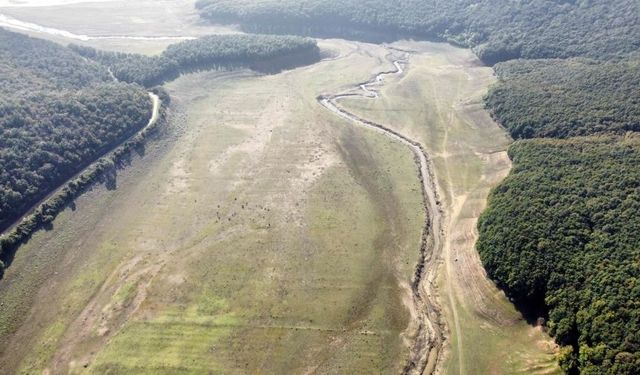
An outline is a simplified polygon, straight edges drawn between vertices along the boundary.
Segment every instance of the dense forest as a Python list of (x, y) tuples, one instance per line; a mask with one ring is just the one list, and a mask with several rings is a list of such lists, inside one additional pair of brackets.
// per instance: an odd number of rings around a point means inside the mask
[(480, 220), (478, 250), (489, 275), (515, 300), (524, 305), (547, 310), (549, 331), (563, 347), (560, 360), (563, 367), (568, 373), (601, 374), (640, 374), (640, 287), (637, 283), (640, 278), (640, 167), (640, 137), (634, 133), (640, 130), (640, 73), (637, 60), (631, 59), (603, 62), (579, 59), (563, 60), (517, 60), (495, 65), (499, 81), (486, 98), (488, 107), (498, 121), (517, 139), (531, 139), (517, 142), (508, 150), (515, 166), (512, 173), (491, 195), (488, 208)]
[(553, 137), (562, 138), (600, 133), (610, 133), (623, 134), (628, 131), (640, 131), (640, 60), (599, 63), (591, 60), (578, 59), (566, 60), (516, 60), (498, 64), (494, 68), (500, 80), (498, 84), (492, 88), (487, 98), (487, 103), (497, 121), (505, 126), (515, 139), (538, 137)]
[(148, 94), (139, 86), (113, 82), (105, 68), (86, 60), (67, 48), (47, 41), (32, 38), (0, 29), (0, 84), (3, 93), (12, 93), (0, 96), (0, 201), (0, 229), (6, 228), (34, 204), (109, 148), (121, 142), (146, 124), (151, 114), (151, 104)]
[(602, 136), (562, 140), (533, 140), (518, 142), (510, 148), (509, 153), (514, 162), (513, 172), (491, 195), (489, 208), (478, 223), (481, 234), (478, 249), (489, 275), (518, 300), (547, 305), (549, 313), (549, 331), (564, 348), (562, 362), (565, 368), (577, 367), (585, 374), (638, 374), (640, 370), (640, 221), (640, 136), (632, 135), (625, 137)]
[(116, 78), (124, 82), (137, 83), (149, 87), (174, 79), (181, 74), (196, 70), (244, 67), (273, 72), (292, 67), (317, 62), (321, 55), (314, 39), (291, 36), (254, 35), (211, 35), (170, 45), (160, 56), (150, 56), (100, 51), (88, 47), (72, 46), (70, 47), (83, 56), (97, 61), (109, 67)]
[(568, 373), (603, 374), (640, 374), (640, 221), (640, 138), (632, 133), (640, 130), (640, 2), (632, 0), (470, 0), (450, 1), (428, 0), (341, 0), (200, 0), (196, 3), (202, 17), (214, 22), (239, 24), (244, 30), (305, 35), (335, 36), (372, 41), (391, 41), (406, 37), (446, 41), (473, 49), (483, 62), (494, 67), (500, 80), (486, 97), (487, 107), (497, 121), (518, 140), (508, 151), (515, 165), (512, 173), (491, 195), (488, 208), (480, 220), (478, 250), (490, 276), (515, 300), (530, 310), (546, 312), (548, 330), (561, 345), (561, 364)]
[(452, 1), (430, 0), (343, 0), (339, 1), (315, 0), (199, 0), (197, 4), (202, 16), (215, 22), (240, 24), (247, 31), (258, 32), (351, 37), (365, 36), (377, 31), (383, 37), (414, 37), (426, 39), (441, 39), (474, 48), (482, 60), (491, 65), (497, 62), (517, 58), (563, 58), (581, 56), (599, 59), (617, 58), (621, 54), (636, 54), (640, 45), (640, 24), (636, 21), (640, 10), (640, 2), (631, 0), (528, 0), (522, 1), (500, 0), (466, 0)]

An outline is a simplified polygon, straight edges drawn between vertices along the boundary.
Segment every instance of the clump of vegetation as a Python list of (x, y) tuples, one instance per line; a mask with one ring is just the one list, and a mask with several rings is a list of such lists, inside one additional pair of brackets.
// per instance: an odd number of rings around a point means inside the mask
[(321, 54), (314, 39), (291, 36), (257, 35), (212, 35), (171, 45), (159, 56), (146, 56), (142, 55), (99, 51), (89, 47), (71, 46), (75, 51), (88, 58), (93, 59), (109, 67), (116, 78), (124, 82), (137, 83), (149, 87), (174, 79), (181, 74), (196, 70), (245, 67), (253, 68), (257, 70), (278, 71), (286, 68), (315, 62), (319, 60)]
[(563, 138), (601, 133), (610, 133), (623, 134), (628, 131), (640, 131), (640, 99), (638, 95), (640, 84), (640, 60), (628, 60), (617, 62), (598, 63), (590, 60), (578, 59), (567, 60), (516, 60), (498, 64), (495, 68), (499, 78), (499, 83), (493, 87), (487, 98), (487, 103), (498, 122), (507, 128), (513, 137), (517, 139), (539, 137)]
[(113, 82), (105, 68), (93, 62), (89, 62), (71, 50), (53, 43), (28, 37), (0, 29), (0, 70), (3, 78), (0, 82), (3, 92), (12, 94), (0, 97), (0, 194), (0, 230), (6, 228), (32, 206), (54, 189), (109, 149), (118, 144), (146, 125), (151, 114), (151, 103), (145, 90), (139, 86)]
[(581, 56), (602, 59), (637, 53), (640, 37), (639, 2), (629, 0), (596, 1), (578, 0), (557, 1), (545, 0), (516, 1), (504, 0), (480, 1), (473, 0), (451, 1), (425, 0), (392, 1), (378, 0), (345, 0), (337, 1), (315, 0), (198, 0), (197, 5), (203, 17), (216, 22), (240, 24), (244, 29), (252, 32), (287, 33), (309, 35), (358, 36), (357, 30), (377, 32), (397, 37), (437, 38), (474, 48), (483, 62), (492, 65), (497, 62), (517, 58), (563, 58)]
[(508, 151), (515, 164), (510, 176), (491, 194), (489, 207), (479, 221), (480, 238), (477, 247), (488, 273), (514, 299), (536, 306), (546, 306), (549, 313), (548, 330), (565, 349), (562, 363), (567, 370), (578, 368), (582, 373), (640, 374), (640, 232), (640, 140), (638, 136), (618, 137), (601, 137), (575, 138), (568, 140), (533, 140), (516, 142)]

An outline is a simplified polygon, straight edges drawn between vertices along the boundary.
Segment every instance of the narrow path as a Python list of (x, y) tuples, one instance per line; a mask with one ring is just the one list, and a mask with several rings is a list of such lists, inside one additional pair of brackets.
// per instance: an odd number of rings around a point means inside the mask
[[(460, 374), (465, 374), (465, 367), (463, 345), (463, 336), (462, 336), (458, 310), (458, 305), (455, 301), (455, 297), (453, 288), (450, 283), (445, 287), (451, 310), (452, 318), (450, 322), (450, 326), (455, 334), (456, 341), (458, 369)], [(433, 97), (435, 98), (435, 112), (440, 119), (441, 123), (448, 125), (443, 127), (444, 135), (441, 144), (441, 151), (444, 156), (449, 154), (448, 148), (449, 142), (449, 128), (452, 126), (454, 113), (448, 109), (448, 117), (445, 119), (443, 112), (447, 106), (438, 99), (435, 84), (432, 88)], [(453, 220), (459, 216), (462, 208), (462, 204), (458, 204), (455, 199), (453, 181), (448, 163), (445, 163), (446, 179), (448, 183), (448, 191), (450, 195), (448, 198), (454, 207), (450, 212), (449, 219)], [(450, 259), (446, 259), (447, 256), (451, 256), (451, 245), (449, 241), (444, 241), (442, 253), (443, 255), (445, 277), (449, 280), (453, 280)], [(451, 226), (447, 224), (446, 233), (447, 238), (451, 238)], [(461, 86), (461, 82), (457, 83), (456, 92), (460, 92)], [(459, 256), (455, 255), (456, 260)]]
[(438, 373), (442, 361), (446, 327), (437, 300), (437, 293), (435, 289), (435, 281), (443, 242), (443, 211), (441, 207), (432, 163), (425, 149), (420, 143), (385, 126), (360, 117), (339, 106), (336, 102), (342, 98), (355, 97), (374, 99), (380, 97), (375, 88), (383, 85), (385, 76), (402, 75), (409, 60), (398, 59), (393, 61), (396, 70), (380, 73), (369, 81), (355, 86), (355, 90), (351, 90), (344, 93), (320, 95), (317, 99), (320, 104), (335, 114), (363, 127), (377, 131), (409, 147), (413, 153), (422, 187), (423, 204), (426, 212), (426, 217), (420, 243), (420, 258), (415, 270), (412, 286), (412, 299), (417, 316), (412, 317), (417, 321), (417, 329), (409, 358), (402, 372), (404, 374)]

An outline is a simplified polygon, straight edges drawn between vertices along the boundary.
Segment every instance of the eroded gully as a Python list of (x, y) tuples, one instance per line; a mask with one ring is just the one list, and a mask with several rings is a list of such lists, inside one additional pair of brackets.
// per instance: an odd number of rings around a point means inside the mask
[(374, 100), (380, 95), (377, 89), (384, 85), (384, 77), (389, 76), (402, 76), (409, 61), (407, 55), (400, 59), (393, 60), (394, 70), (380, 73), (367, 82), (357, 85), (352, 89), (342, 93), (320, 95), (317, 99), (321, 105), (335, 114), (359, 126), (379, 132), (405, 145), (412, 151), (422, 189), (423, 206), (426, 213), (424, 226), (422, 231), (419, 252), (419, 260), (416, 266), (411, 287), (413, 308), (411, 309), (416, 328), (412, 335), (412, 343), (410, 355), (403, 369), (402, 374), (431, 374), (440, 372), (446, 328), (437, 299), (437, 292), (435, 288), (438, 262), (441, 255), (443, 230), (442, 225), (444, 213), (441, 206), (431, 159), (422, 144), (382, 124), (362, 118), (338, 105), (339, 100), (345, 98), (360, 98)]

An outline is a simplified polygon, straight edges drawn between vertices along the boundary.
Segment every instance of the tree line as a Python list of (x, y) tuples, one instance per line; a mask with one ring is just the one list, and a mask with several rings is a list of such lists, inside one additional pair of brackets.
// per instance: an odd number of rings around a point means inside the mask
[(259, 35), (211, 35), (192, 40), (188, 40), (171, 45), (159, 56), (147, 56), (135, 54), (101, 51), (88, 47), (74, 45), (70, 47), (83, 56), (94, 60), (109, 67), (114, 76), (123, 82), (136, 83), (149, 87), (172, 80), (185, 73), (198, 70), (225, 69), (244, 67), (273, 72), (292, 67), (317, 62), (320, 58), (320, 52), (314, 39), (291, 36)]
[(367, 0), (275, 0), (253, 1), (221, 0), (198, 0), (196, 4), (202, 17), (217, 23), (237, 23), (249, 32), (257, 32), (350, 37), (365, 36), (373, 32), (392, 38), (411, 37), (425, 39), (438, 39), (473, 48), (481, 59), (489, 65), (516, 58), (564, 58), (580, 56), (604, 60), (617, 57), (621, 54), (637, 54), (640, 40), (640, 24), (638, 18), (640, 3), (630, 0), (532, 0), (521, 1), (501, 0), (463, 0), (453, 1), (431, 0)]
[(640, 102), (638, 96), (638, 90), (640, 86), (640, 59), (635, 59), (610, 62), (599, 62), (587, 59), (577, 59), (559, 60), (515, 60), (495, 65), (495, 70), (500, 80), (489, 92), (486, 102), (498, 122), (504, 125), (515, 139), (523, 139), (537, 137), (547, 137), (562, 138), (604, 133), (624, 134), (629, 131), (640, 131)]

